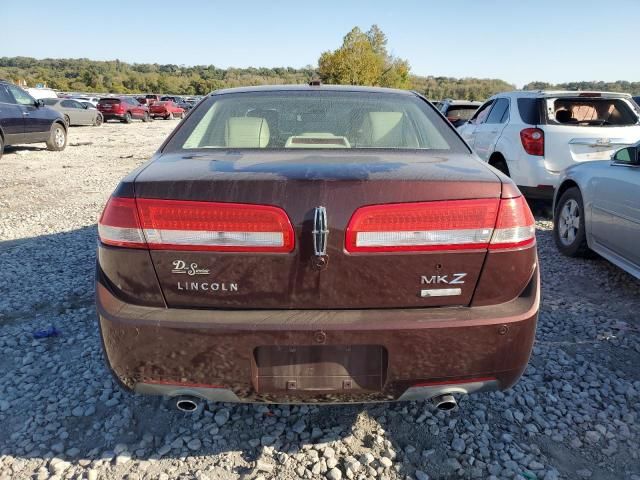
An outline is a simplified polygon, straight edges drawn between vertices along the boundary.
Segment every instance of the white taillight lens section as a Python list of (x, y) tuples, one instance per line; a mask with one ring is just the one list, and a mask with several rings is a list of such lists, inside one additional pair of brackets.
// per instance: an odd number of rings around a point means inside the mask
[(99, 238), (105, 244), (125, 247), (173, 250), (246, 252), (291, 252), (294, 247), (294, 235), (292, 226), (286, 214), (282, 209), (270, 206), (243, 204), (151, 199), (134, 199), (111, 197), (99, 222)]
[(529, 246), (535, 243), (535, 220), (527, 203), (523, 196), (514, 198), (501, 200), (495, 228), (489, 248), (493, 250), (498, 249), (509, 249)]
[(452, 250), (487, 248), (493, 232), (499, 205), (499, 199), (478, 199), (378, 205), (363, 207), (355, 212), (347, 228), (345, 247), (348, 252), (378, 252)]
[(135, 199), (129, 198), (125, 198), (111, 197), (108, 202), (103, 212), (98, 224), (98, 231), (100, 240), (105, 244), (110, 245), (133, 248), (145, 248), (147, 247), (141, 227), (136, 207)]

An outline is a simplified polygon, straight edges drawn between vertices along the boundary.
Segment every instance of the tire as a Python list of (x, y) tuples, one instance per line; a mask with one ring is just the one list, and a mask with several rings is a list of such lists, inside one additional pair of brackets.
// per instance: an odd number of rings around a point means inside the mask
[(47, 149), (51, 151), (62, 151), (66, 147), (67, 141), (67, 131), (63, 125), (59, 123), (54, 123), (51, 128), (51, 130), (49, 138), (46, 142)]
[(70, 125), (70, 118), (65, 113), (64, 117), (64, 121), (67, 127), (71, 126)]
[(124, 120), (123, 118), (123, 123), (130, 124), (132, 121), (132, 116), (130, 112), (126, 112), (125, 115)]
[(174, 118), (174, 116), (172, 112), (170, 112), (167, 116), (166, 118), (169, 120), (173, 120)]
[(578, 187), (571, 187), (562, 194), (559, 200), (554, 213), (554, 221), (553, 234), (556, 245), (560, 252), (565, 255), (571, 257), (584, 257), (589, 255), (590, 251), (587, 244), (586, 239), (585, 217), (582, 196)]
[(148, 113), (149, 112), (145, 112), (143, 116), (142, 121), (146, 123), (151, 121), (151, 119)]
[(96, 117), (93, 124), (95, 126), (101, 126), (104, 120), (102, 114), (98, 113), (96, 116)]
[(1, 160), (4, 148), (4, 140), (2, 136), (0, 136), (0, 158)]

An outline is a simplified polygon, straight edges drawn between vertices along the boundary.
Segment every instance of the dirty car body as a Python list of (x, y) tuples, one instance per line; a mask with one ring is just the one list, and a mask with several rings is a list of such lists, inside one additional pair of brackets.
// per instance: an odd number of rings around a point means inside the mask
[(512, 181), (476, 158), (447, 121), (423, 98), (411, 92), (372, 88), (313, 86), (276, 86), (216, 91), (197, 105), (149, 162), (127, 176), (115, 190), (100, 220), (96, 290), (97, 309), (106, 359), (121, 384), (142, 394), (191, 395), (215, 401), (277, 402), (352, 402), (425, 399), (448, 393), (467, 393), (508, 388), (517, 381), (527, 364), (534, 339), (539, 302), (539, 275), (532, 215)]

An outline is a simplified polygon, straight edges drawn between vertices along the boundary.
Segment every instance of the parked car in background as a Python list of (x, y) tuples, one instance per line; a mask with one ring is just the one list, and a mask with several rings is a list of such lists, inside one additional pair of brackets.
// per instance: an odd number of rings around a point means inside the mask
[(147, 94), (146, 96), (145, 94), (146, 101), (146, 105), (149, 106), (153, 104), (155, 102), (160, 100), (160, 95), (154, 94)]
[(454, 127), (458, 127), (468, 121), (482, 104), (482, 102), (476, 101), (457, 100), (447, 99), (436, 103), (437, 108), (444, 114)]
[(633, 97), (632, 97), (635, 103), (640, 107), (640, 96), (635, 96)]
[(413, 92), (380, 88), (325, 86), (273, 86), (220, 90), (204, 99), (176, 129), (150, 162), (125, 178), (111, 196), (100, 219), (96, 295), (102, 341), (109, 365), (122, 385), (139, 393), (169, 395), (182, 410), (194, 410), (198, 399), (229, 402), (351, 402), (432, 399), (441, 410), (455, 407), (454, 395), (508, 388), (516, 382), (527, 365), (534, 338), (539, 305), (539, 277), (534, 220), (528, 205), (512, 181), (480, 161), (430, 102)]
[(97, 102), (95, 105), (92, 103), (87, 101), (79, 100), (79, 104), (80, 103), (84, 106), (89, 109), (97, 109)]
[(0, 158), (5, 146), (11, 144), (27, 144), (44, 142), (49, 150), (58, 151), (63, 150), (67, 143), (67, 127), (64, 121), (62, 114), (44, 105), (41, 100), (36, 100), (23, 89), (11, 83), (0, 80)]
[(565, 255), (574, 257), (587, 255), (592, 250), (640, 280), (640, 142), (632, 146), (621, 149), (615, 153), (612, 160), (605, 160), (586, 163), (569, 168), (564, 173), (555, 195), (554, 208), (554, 239), (559, 250)]
[(135, 98), (124, 96), (119, 97), (108, 97), (100, 99), (97, 106), (97, 110), (103, 115), (104, 121), (112, 119), (118, 120), (125, 123), (130, 123), (134, 119), (139, 119), (146, 123), (151, 120), (149, 109), (146, 105), (141, 105)]
[(150, 115), (154, 118), (160, 117), (166, 119), (164, 120), (171, 119), (175, 117), (181, 118), (184, 116), (185, 110), (177, 105), (174, 101), (158, 101), (149, 107), (149, 111)]
[(610, 159), (612, 154), (619, 148), (633, 144), (640, 139), (639, 109), (628, 94), (599, 92), (555, 91), (516, 91), (495, 95), (483, 104), (469, 121), (457, 129), (461, 135), (482, 159), (512, 178), (524, 194), (532, 198), (552, 199), (554, 190), (563, 171), (570, 166), (584, 162)]
[(54, 90), (49, 88), (26, 88), (25, 91), (35, 99), (54, 98), (58, 98), (58, 96)]
[(98, 105), (97, 104), (100, 98), (99, 97), (85, 96), (72, 96), (71, 98), (80, 102), (86, 102), (91, 103), (94, 107)]
[(43, 103), (49, 107), (63, 114), (64, 119), (67, 126), (82, 125), (89, 125), (100, 126), (103, 122), (103, 116), (96, 108), (89, 108), (78, 101), (74, 99), (60, 98), (54, 99), (42, 99)]

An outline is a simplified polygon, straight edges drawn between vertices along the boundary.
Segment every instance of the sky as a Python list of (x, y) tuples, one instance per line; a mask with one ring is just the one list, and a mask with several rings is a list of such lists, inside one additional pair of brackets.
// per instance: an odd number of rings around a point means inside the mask
[(520, 86), (536, 80), (554, 83), (585, 80), (640, 80), (640, 62), (636, 61), (639, 42), (635, 22), (640, 16), (640, 0), (557, 0), (553, 1), (481, 0), (430, 1), (376, 0), (259, 1), (151, 0), (112, 0), (108, 2), (69, 0), (20, 2), (0, 0), (0, 56), (26, 56), (38, 58), (87, 58), (95, 60), (118, 60), (139, 63), (166, 63), (182, 65), (214, 65), (218, 67), (263, 67), (316, 65), (321, 52), (339, 47), (345, 34), (356, 25), (365, 31), (373, 24), (378, 24), (388, 37), (388, 48), (392, 54), (408, 60), (414, 74), (459, 77), (499, 78)]

